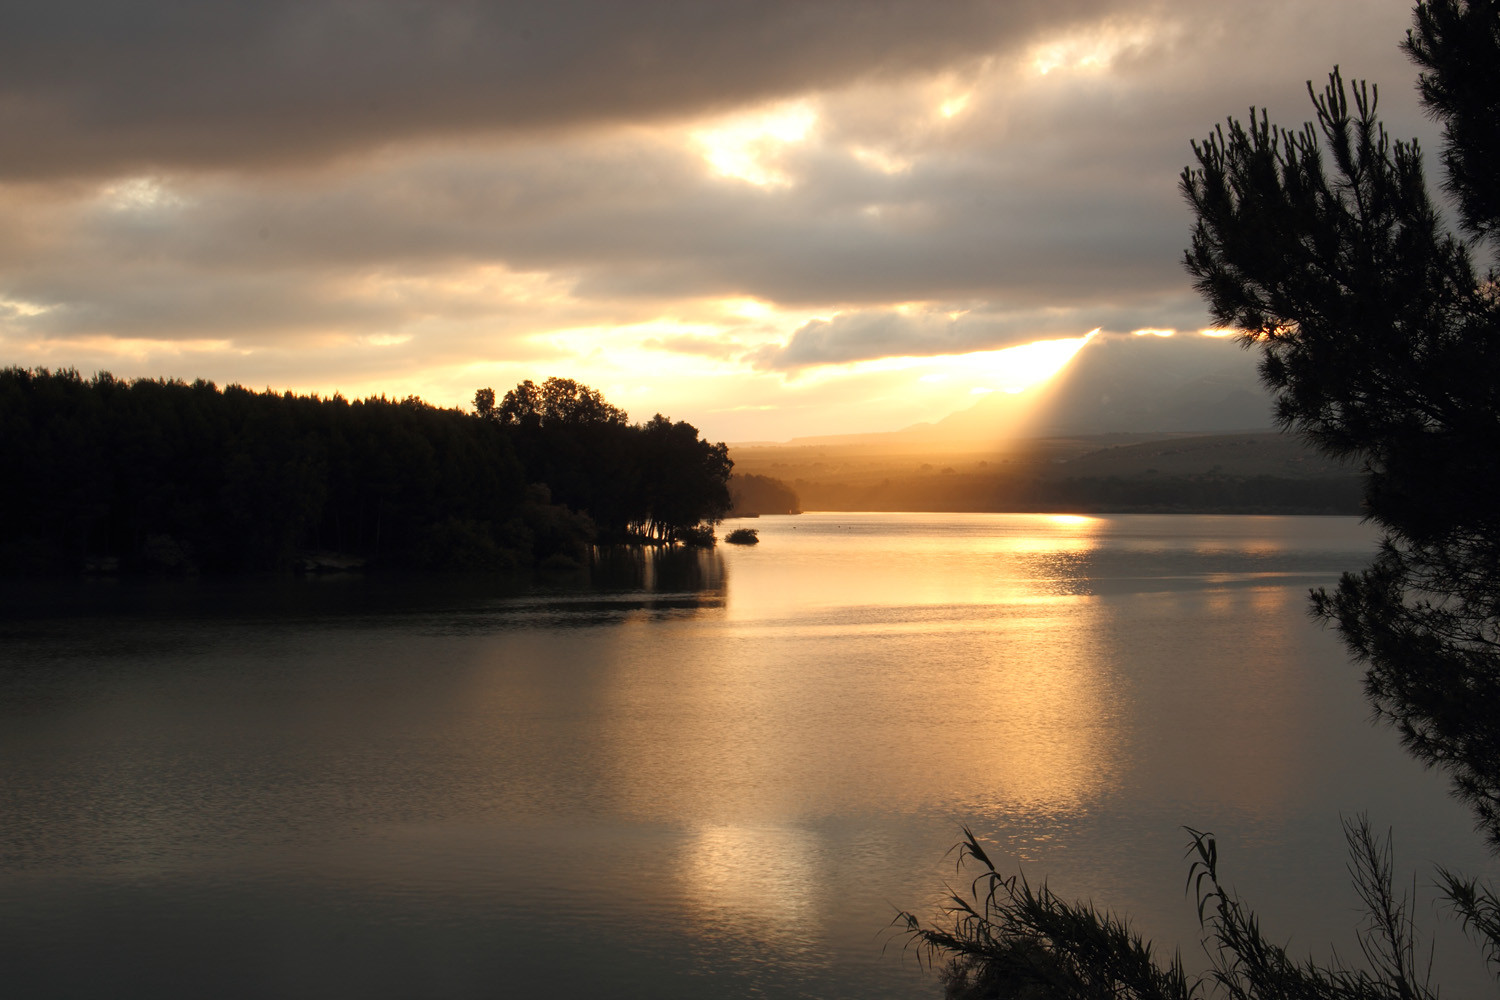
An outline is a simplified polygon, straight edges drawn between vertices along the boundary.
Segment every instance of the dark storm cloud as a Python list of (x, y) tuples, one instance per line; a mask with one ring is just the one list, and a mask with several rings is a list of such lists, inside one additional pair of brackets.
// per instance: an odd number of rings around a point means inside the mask
[(1025, 42), (1036, 33), (1133, 5), (1129, 0), (1051, 0), (1045, 3), (984, 0), (729, 0), (714, 2), (590, 0), (419, 3), (408, 0), (93, 0), (8, 3), (0, 39), (0, 171), (13, 177), (307, 162), (425, 137), (659, 119), (838, 86), (857, 79), (928, 71)]

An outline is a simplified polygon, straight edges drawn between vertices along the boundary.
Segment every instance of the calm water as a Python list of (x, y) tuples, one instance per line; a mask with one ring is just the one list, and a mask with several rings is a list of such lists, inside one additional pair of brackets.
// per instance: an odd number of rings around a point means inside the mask
[[(1354, 952), (1339, 816), (1362, 810), (1395, 832), (1399, 866), (1426, 887), (1432, 860), (1493, 873), (1463, 811), (1368, 718), (1355, 669), (1305, 614), (1305, 591), (1367, 561), (1374, 535), (1352, 519), (811, 514), (758, 520), (761, 545), (667, 559), (618, 557), (595, 585), (516, 595), (469, 581), (333, 581), (11, 592), (0, 633), (0, 966), (14, 996), (711, 997), (937, 997), (937, 985), (885, 931), (895, 908), (929, 906), (954, 871), (945, 853), (966, 822), (1035, 880), (1132, 914), (1142, 930), (1198, 959), (1194, 905), (1183, 897), (1185, 824), (1219, 833), (1223, 869), (1294, 952)], [(1469, 948), (1443, 938), (1436, 963), (1458, 987), (1485, 981)], [(1427, 892), (1418, 917), (1439, 923)]]

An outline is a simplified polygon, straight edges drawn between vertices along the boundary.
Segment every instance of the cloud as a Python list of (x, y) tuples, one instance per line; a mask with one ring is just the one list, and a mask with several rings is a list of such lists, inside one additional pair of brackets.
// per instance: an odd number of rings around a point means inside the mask
[(672, 337), (648, 338), (642, 341), (642, 346), (646, 348), (682, 354), (700, 356), (717, 359), (727, 359), (735, 357), (744, 351), (744, 345), (738, 341), (731, 338), (708, 337), (691, 335), (670, 336)]
[[(663, 369), (684, 374), (653, 383), (659, 407), (691, 417), (690, 405), (766, 414), (794, 381), (808, 412), (831, 420), (836, 380), (862, 378), (848, 362), (891, 356), (936, 356), (1105, 330), (1200, 327), (1208, 320), (1180, 265), (1190, 220), (1175, 186), (1191, 140), (1254, 103), (1288, 126), (1309, 117), (1303, 83), (1341, 62), (1348, 76), (1378, 79), (1390, 131), (1437, 149), (1409, 86), (1415, 72), (1395, 47), (1411, 17), (1407, 0), (1201, 5), (1179, 0), (1066, 0), (1056, 3), (768, 0), (763, 3), (289, 3), (10, 4), (0, 56), (0, 362), (111, 367), (303, 386), (348, 377), (453, 386), (457, 403), (483, 382), (607, 369), (632, 393)], [(763, 437), (749, 424), (728, 436)]]
[(888, 356), (915, 356), (956, 353), (1009, 346), (1027, 340), (1026, 333), (1017, 334), (1014, 326), (997, 317), (970, 317), (926, 310), (915, 312), (879, 309), (836, 314), (830, 320), (814, 319), (796, 330), (783, 347), (763, 349), (755, 358), (759, 367), (784, 370), (813, 365), (845, 363)]
[[(314, 330), (397, 328), (432, 314), (479, 320), (537, 310), (536, 327), (553, 318), (556, 301), (570, 300), (574, 321), (631, 322), (671, 302), (741, 295), (792, 309), (878, 308), (891, 301), (971, 300), (1032, 312), (1060, 303), (1136, 301), (1146, 311), (1145, 288), (1182, 293), (1175, 231), (1152, 232), (1163, 206), (1100, 186), (1080, 191), (1022, 175), (1029, 167), (980, 151), (972, 165), (954, 168), (934, 155), (899, 177), (875, 171), (834, 147), (798, 164), (799, 189), (774, 195), (708, 175), (692, 148), (653, 133), (605, 140), (574, 137), (499, 152), (486, 148), (387, 156), (355, 172), (288, 178), (161, 177), (112, 182), (38, 208), (34, 190), (0, 192), (0, 211), (20, 223), (0, 236), (0, 259), (15, 263), (0, 276), (5, 296), (54, 307), (32, 330), (48, 334), (152, 331), (159, 336), (229, 334), (266, 341)], [(476, 283), (465, 276), (485, 270), (536, 277), (531, 288), (517, 281)], [(1161, 198), (1176, 213), (1176, 194), (1168, 188)]]
[(1194, 299), (1154, 301), (1144, 308), (1056, 308), (1044, 310), (976, 311), (929, 308), (867, 309), (836, 314), (830, 319), (813, 319), (797, 329), (784, 345), (762, 347), (751, 356), (760, 369), (788, 371), (810, 366), (848, 363), (891, 356), (922, 357), (1001, 349), (1042, 340), (1077, 337), (1094, 330), (1128, 333), (1148, 326), (1174, 328), (1179, 325), (1191, 329), (1205, 325), (1206, 313)]
[(679, 117), (843, 85), (859, 79), (934, 71), (957, 62), (1013, 49), (1041, 31), (1056, 30), (1125, 5), (1121, 0), (1059, 0), (1046, 4), (910, 0), (778, 0), (701, 4), (671, 0), (411, 3), (400, 0), (139, 0), (125, 6), (109, 0), (50, 0), (9, 5), (0, 45), (0, 164), (8, 177), (30, 177), (315, 162), (411, 140), (477, 133), (522, 132)]

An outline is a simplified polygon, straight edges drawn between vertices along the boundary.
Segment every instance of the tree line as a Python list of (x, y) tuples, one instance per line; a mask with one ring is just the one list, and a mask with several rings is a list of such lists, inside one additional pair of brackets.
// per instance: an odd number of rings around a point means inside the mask
[(481, 408), (473, 413), (435, 407), (414, 396), (357, 400), (216, 386), (207, 381), (136, 379), (12, 367), (0, 371), (0, 462), (8, 483), (0, 495), (0, 573), (53, 574), (85, 571), (239, 572), (346, 566), (507, 570), (580, 565), (594, 542), (713, 543), (713, 526), (729, 508), (726, 447), (701, 441), (693, 426), (661, 417), (635, 425), (592, 390), (566, 379), (522, 385), (506, 399), (534, 394), (538, 405), (507, 420)]
[(797, 514), (802, 512), (801, 502), (796, 491), (782, 480), (762, 475), (737, 473), (731, 476), (729, 483), (733, 513), (738, 515), (781, 514)]

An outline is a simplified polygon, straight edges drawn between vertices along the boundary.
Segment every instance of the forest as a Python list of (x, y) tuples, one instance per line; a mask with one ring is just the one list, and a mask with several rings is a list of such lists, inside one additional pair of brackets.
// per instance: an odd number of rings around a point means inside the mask
[(12, 367), (0, 371), (0, 459), (9, 483), (0, 494), (0, 573), (28, 575), (128, 572), (180, 574), (368, 568), (493, 570), (568, 569), (583, 566), (594, 543), (713, 544), (713, 527), (729, 509), (727, 449), (701, 440), (694, 426), (658, 415), (638, 425), (592, 390), (565, 378), (519, 385), (496, 407), (492, 389), (476, 393), (476, 412), (437, 408), (416, 397), (351, 400), (176, 380), (136, 379)]
[(788, 484), (777, 478), (761, 475), (736, 473), (730, 479), (729, 486), (732, 502), (732, 513), (736, 516), (757, 516), (761, 514), (801, 514), (802, 506), (798, 494)]

